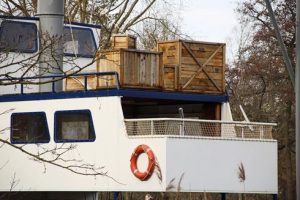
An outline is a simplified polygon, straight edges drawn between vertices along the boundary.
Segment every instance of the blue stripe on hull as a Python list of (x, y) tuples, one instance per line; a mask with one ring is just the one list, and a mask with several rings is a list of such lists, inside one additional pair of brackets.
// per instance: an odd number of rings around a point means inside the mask
[(0, 96), (0, 102), (26, 101), (37, 100), (65, 99), (74, 98), (102, 97), (109, 96), (119, 96), (127, 97), (144, 98), (151, 99), (174, 100), (186, 101), (205, 102), (210, 102), (217, 103), (228, 102), (229, 98), (227, 94), (219, 95), (198, 94), (192, 93), (172, 92), (154, 91), (148, 90), (126, 89), (103, 89), (101, 90), (78, 91), (68, 92), (61, 92), (55, 93), (51, 92), (47, 93), (42, 93), (20, 94), (6, 95)]

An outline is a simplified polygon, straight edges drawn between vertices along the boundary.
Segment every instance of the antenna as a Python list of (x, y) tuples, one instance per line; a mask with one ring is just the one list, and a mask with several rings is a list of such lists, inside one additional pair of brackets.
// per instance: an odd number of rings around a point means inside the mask
[[(241, 111), (246, 122), (250, 122), (250, 121), (247, 116), (242, 106), (243, 105), (239, 105)], [(248, 126), (251, 131), (255, 131), (254, 130), (253, 126), (249, 126), (251, 125)]]
[(178, 110), (180, 118), (184, 118), (184, 112), (182, 107), (181, 106)]
[(250, 122), (250, 121), (247, 116), (242, 106), (243, 105), (239, 105), (239, 107), (241, 111), (246, 122)]

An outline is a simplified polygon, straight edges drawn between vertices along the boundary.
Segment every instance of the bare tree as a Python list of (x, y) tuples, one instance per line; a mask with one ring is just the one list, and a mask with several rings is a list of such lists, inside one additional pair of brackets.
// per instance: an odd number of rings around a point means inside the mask
[[(175, 2), (170, 2), (167, 0), (159, 0), (161, 1), (153, 0), (66, 0), (65, 5), (65, 21), (76, 21), (84, 23), (90, 23), (101, 24), (102, 28), (101, 41), (102, 50), (110, 47), (110, 39), (113, 34), (130, 32), (135, 33), (141, 33), (141, 30), (149, 30), (150, 26), (156, 33), (150, 37), (156, 39), (163, 39), (167, 37), (182, 36), (179, 24), (178, 13), (173, 12), (179, 7), (174, 7)], [(17, 0), (5, 0), (0, 5), (0, 12), (6, 15), (29, 16), (34, 16), (37, 11), (37, 4), (36, 0), (27, 0), (23, 1)], [(141, 34), (136, 34), (144, 40), (147, 35)], [(157, 35), (160, 31), (162, 34)], [(168, 36), (165, 33), (172, 35)], [(172, 21), (173, 17), (176, 19)]]
[[(279, 143), (279, 190), (280, 198), (285, 199), (295, 199), (295, 148), (294, 128), (295, 115), (294, 117), (295, 101), (294, 92), (287, 72), (285, 68), (281, 52), (278, 46), (277, 41), (270, 18), (263, 1), (259, 0), (248, 0), (241, 3), (237, 10), (239, 14), (241, 23), (245, 23), (243, 36), (239, 43), (238, 53), (233, 63), (229, 69), (227, 82), (232, 91), (232, 96), (231, 101), (234, 108), (233, 111), (236, 116), (240, 116), (238, 105), (242, 104), (250, 119), (257, 121), (261, 120), (274, 121), (278, 122), (278, 125), (275, 136)], [(295, 46), (295, 26), (296, 6), (294, 0), (275, 0), (273, 4), (279, 25), (292, 62), (295, 63), (295, 56), (294, 52)], [(251, 32), (245, 32), (244, 30), (248, 30)]]

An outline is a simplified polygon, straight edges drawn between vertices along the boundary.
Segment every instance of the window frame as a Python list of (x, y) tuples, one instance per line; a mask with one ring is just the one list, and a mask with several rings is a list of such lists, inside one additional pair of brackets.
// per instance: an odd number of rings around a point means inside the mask
[[(63, 110), (55, 111), (54, 116), (54, 141), (57, 143), (72, 143), (89, 142), (94, 142), (96, 139), (96, 134), (94, 126), (93, 118), (90, 110), (88, 109), (84, 109), (82, 110)], [(77, 139), (72, 140), (66, 139), (59, 139), (57, 138), (58, 134), (57, 135), (58, 123), (58, 115), (62, 113), (62, 114), (69, 113), (87, 113), (89, 117), (89, 121), (88, 123), (91, 130), (91, 132), (90, 132), (93, 136), (93, 138), (91, 139), (81, 139), (77, 140)]]
[(22, 53), (36, 53), (38, 50), (39, 43), (38, 36), (38, 31), (36, 23), (28, 22), (19, 21), (9, 20), (5, 20), (1, 22), (0, 37), (0, 41), (2, 36), (3, 30), (3, 25), (5, 25), (7, 23), (24, 24), (29, 25), (33, 25), (35, 41), (35, 45), (34, 45), (32, 50), (27, 50), (13, 49), (9, 49), (9, 52)]
[[(64, 29), (69, 29), (71, 33), (71, 29), (80, 30), (86, 30), (90, 32), (92, 36), (92, 42), (95, 48), (95, 54), (97, 50), (97, 46), (94, 34), (92, 30), (93, 29), (80, 27), (66, 26), (65, 24)], [(64, 56), (73, 57), (88, 58), (93, 58), (95, 55), (96, 54), (92, 55), (77, 54), (71, 53), (64, 53)]]
[[(10, 142), (13, 144), (44, 144), (49, 143), (51, 139), (49, 129), (47, 117), (46, 113), (41, 111), (37, 111), (39, 112), (15, 112), (11, 114), (10, 121)], [(42, 115), (44, 120), (43, 120), (45, 125), (47, 137), (47, 140), (43, 141), (36, 141), (32, 142), (28, 141), (14, 141), (13, 138), (13, 116), (18, 115), (24, 115), (24, 114), (29, 115), (33, 115), (40, 114)]]

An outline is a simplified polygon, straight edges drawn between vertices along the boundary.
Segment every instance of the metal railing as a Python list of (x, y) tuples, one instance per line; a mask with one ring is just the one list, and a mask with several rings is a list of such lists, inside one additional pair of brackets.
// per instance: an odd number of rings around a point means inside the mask
[(153, 135), (183, 136), (206, 137), (236, 138), (259, 139), (272, 139), (272, 132), (273, 126), (277, 125), (274, 123), (268, 123), (246, 122), (227, 121), (209, 120), (186, 119), (166, 118), (151, 118), (147, 119), (125, 119), (125, 123), (128, 136)]
[[(56, 75), (42, 76), (22, 77), (13, 77), (2, 79), (0, 79), (0, 85), (20, 85), (20, 94), (24, 94), (24, 85), (31, 85), (44, 84), (51, 83), (52, 85), (52, 91), (50, 92), (56, 92), (55, 90), (55, 86), (58, 81), (63, 80), (67, 78), (74, 78), (79, 77), (83, 78), (83, 82), (82, 84), (85, 91), (89, 90), (88, 83), (88, 78), (92, 76), (99, 77), (109, 77), (114, 76), (116, 81), (115, 82), (115, 88), (119, 89), (120, 87), (120, 82), (119, 75), (117, 72), (113, 71), (111, 72), (104, 72), (84, 73), (77, 73), (65, 75)], [(44, 82), (42, 81), (45, 80)]]

